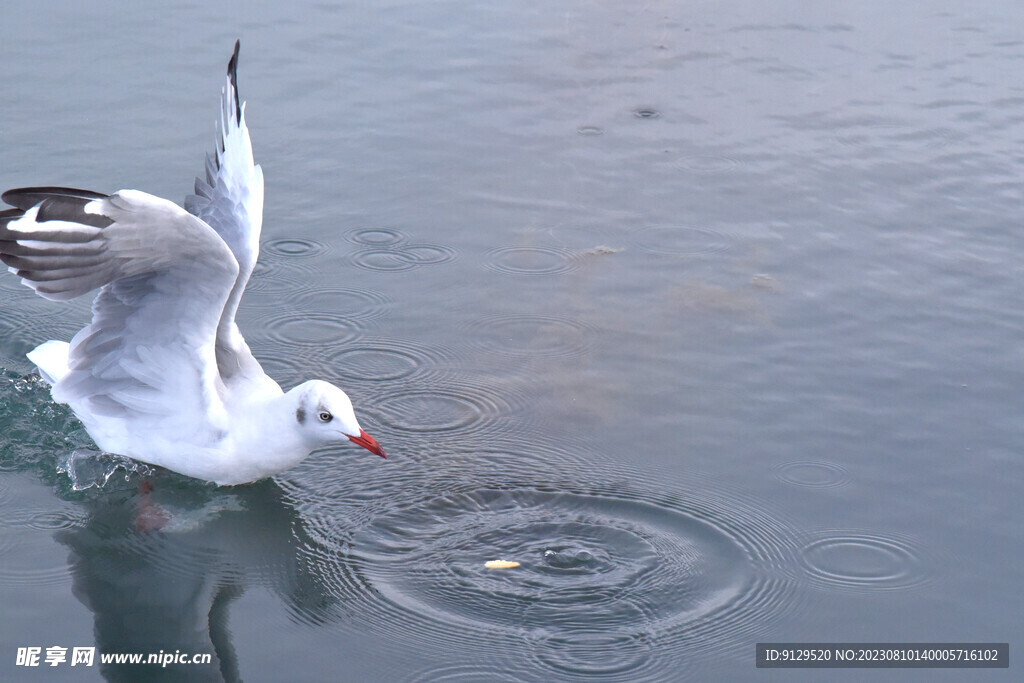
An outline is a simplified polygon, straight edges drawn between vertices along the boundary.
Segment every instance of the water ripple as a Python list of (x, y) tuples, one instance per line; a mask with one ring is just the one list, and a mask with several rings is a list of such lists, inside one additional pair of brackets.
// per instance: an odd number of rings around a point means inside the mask
[(286, 348), (297, 346), (318, 349), (328, 344), (342, 344), (356, 338), (360, 332), (360, 328), (346, 317), (340, 314), (336, 316), (328, 313), (305, 313), (287, 313), (269, 318), (262, 332), (265, 337), (281, 344)]
[(447, 351), (437, 348), (427, 348), (415, 342), (392, 339), (362, 339), (355, 343), (347, 344), (340, 348), (336, 347), (324, 358), (324, 363), (333, 369), (338, 378), (353, 382), (385, 382), (415, 378), (419, 381), (439, 373), (441, 368), (445, 367), (450, 356)]
[(481, 386), (470, 383), (419, 383), (414, 388), (400, 388), (396, 391), (390, 391), (379, 398), (365, 412), (374, 415), (377, 421), (388, 429), (409, 434), (437, 437), (448, 434), (461, 440), (493, 434), (499, 427), (509, 428), (508, 418), (520, 411), (529, 401), (513, 390), (496, 391), (493, 387)]
[(409, 270), (416, 267), (417, 263), (404, 257), (403, 252), (384, 249), (368, 249), (355, 252), (349, 255), (355, 265), (368, 270), (381, 271), (400, 271)]
[(434, 265), (449, 262), (456, 257), (456, 251), (443, 245), (427, 244), (417, 244), (409, 245), (405, 244), (386, 248), (377, 248), (360, 250), (352, 253), (350, 257), (355, 265), (369, 270), (386, 271), (402, 271), (426, 265)]
[(544, 357), (575, 356), (582, 354), (587, 349), (589, 328), (582, 323), (566, 317), (531, 315), (496, 315), (475, 320), (465, 327), (465, 335), (476, 346), (485, 351), (507, 356), (540, 356)]
[[(82, 325), (54, 315), (52, 308), (46, 306), (48, 302), (34, 295), (27, 303), (18, 302), (18, 312), (16, 316), (0, 315), (0, 336), (3, 340), (8, 354), (15, 357), (19, 357), (29, 352), (46, 339), (57, 339), (70, 340)], [(64, 318), (74, 318), (74, 316), (64, 316)]]
[(287, 289), (291, 280), (295, 282), (296, 278), (287, 279), (281, 276), (285, 270), (280, 259), (262, 259), (257, 261), (246, 285), (246, 295), (243, 299), (244, 305), (250, 305), (252, 298), (249, 294), (269, 290)]
[(335, 312), (349, 319), (369, 319), (380, 316), (387, 312), (391, 302), (386, 296), (378, 292), (347, 287), (311, 287), (300, 292), (288, 301), (288, 308), (295, 310), (322, 312)]
[(442, 245), (428, 244), (411, 244), (403, 247), (400, 253), (408, 260), (416, 265), (432, 265), (449, 262), (456, 257), (456, 253), (454, 249)]
[(372, 247), (394, 247), (402, 244), (407, 241), (406, 235), (400, 231), (382, 227), (374, 228), (363, 228), (352, 230), (346, 233), (346, 237), (349, 241), (360, 245)]
[(796, 486), (812, 488), (827, 488), (845, 485), (849, 480), (849, 476), (846, 470), (840, 465), (828, 462), (810, 461), (797, 461), (780, 465), (774, 468), (776, 477), (785, 483)]
[(433, 668), (419, 673), (409, 679), (410, 683), (477, 683), (484, 681), (499, 683), (521, 683), (524, 679), (508, 670), (508, 664), (496, 663), (492, 664), (478, 662), (471, 664), (445, 666), (440, 668)]
[(336, 312), (350, 319), (367, 319), (379, 317), (387, 311), (390, 301), (382, 294), (369, 290), (349, 288), (314, 287), (302, 292), (289, 301), (289, 308), (303, 311)]
[[(315, 283), (325, 279), (316, 271), (318, 261), (313, 259), (268, 259), (258, 263), (246, 286), (246, 290), (241, 302), (239, 316), (244, 326), (246, 317), (258, 310), (261, 321), (267, 313), (276, 314), (293, 311), (295, 307), (295, 300), (313, 288)], [(259, 265), (264, 262), (268, 264), (265, 270)], [(249, 330), (242, 330), (247, 335)]]
[(0, 564), (0, 584), (6, 587), (17, 586), (31, 587), (63, 585), (71, 583), (71, 571), (61, 552), (54, 554), (50, 548), (33, 541), (31, 537), (21, 534), (5, 533), (0, 549), (4, 559)]
[(292, 238), (279, 238), (265, 242), (262, 246), (263, 251), (273, 255), (288, 258), (317, 256), (327, 250), (327, 245), (313, 239), (290, 237)]
[(40, 512), (29, 516), (24, 522), (25, 525), (31, 528), (44, 531), (52, 531), (60, 529), (67, 529), (75, 526), (81, 523), (81, 516), (69, 511), (49, 511), (45, 512)]
[(568, 250), (550, 247), (530, 246), (528, 247), (504, 247), (491, 250), (485, 255), (484, 266), (498, 272), (520, 275), (547, 275), (570, 272), (579, 267), (579, 256)]
[[(335, 457), (313, 458), (302, 466), (298, 480), (317, 483), (298, 487), (293, 495), (306, 506), (307, 532), (323, 547), (317, 554), (321, 574), (334, 576), (345, 627), (405, 644), (411, 653), (458, 650), (467, 654), (457, 667), (422, 671), (421, 679), (479, 680), (536, 679), (541, 671), (558, 680), (666, 680), (685, 670), (695, 656), (740, 656), (754, 639), (770, 632), (802, 606), (799, 537), (793, 527), (757, 501), (695, 477), (682, 489), (633, 473), (623, 474), (617, 459), (597, 452), (565, 433), (553, 440), (538, 437), (545, 430), (526, 429), (487, 431), (481, 439), (436, 439), (440, 435), (465, 436), (464, 431), (415, 431), (382, 425), (395, 449), (392, 460), (339, 470)], [(487, 560), (519, 561), (515, 569), (486, 569)], [(428, 430), (447, 427), (442, 422), (426, 425)], [(431, 402), (414, 393), (409, 400)]]
[[(624, 681), (652, 675), (662, 665), (678, 671), (669, 652), (737, 648), (796, 603), (791, 583), (778, 575), (792, 553), (785, 540), (793, 536), (761, 511), (733, 501), (711, 500), (701, 495), (670, 498), (625, 493), (621, 484), (573, 491), (510, 485), (515, 476), (503, 471), (504, 486), (421, 485), (416, 496), (408, 493), (356, 525), (345, 557), (379, 616), (374, 623), (397, 638), (428, 641), (434, 649), (478, 641), (496, 649), (528, 652), (532, 660), (557, 675), (593, 676)], [(490, 559), (516, 560), (519, 568), (491, 571), (483, 566)], [(466, 479), (472, 467), (456, 468)], [(521, 462), (523, 472), (537, 466)]]
[(813, 583), (826, 588), (850, 590), (893, 590), (911, 588), (931, 580), (921, 559), (919, 550), (912, 541), (889, 534), (855, 531), (822, 532), (819, 538), (804, 546), (801, 556), (804, 571)]
[(659, 111), (649, 107), (642, 107), (634, 110), (633, 113), (635, 117), (643, 119), (649, 119), (660, 118), (661, 114)]
[(682, 672), (678, 666), (668, 667), (658, 665), (663, 659), (655, 656), (656, 641), (645, 632), (629, 633), (610, 633), (599, 629), (589, 630), (578, 630), (570, 634), (552, 633), (531, 641), (531, 648), (538, 663), (555, 674), (628, 680), (666, 680), (666, 675), (677, 680)]
[(366, 248), (351, 253), (350, 258), (356, 266), (370, 270), (385, 271), (402, 271), (425, 265), (433, 265), (447, 262), (456, 258), (457, 252), (452, 248), (442, 245), (425, 243), (409, 244), (407, 236), (400, 231), (387, 228), (380, 227), (352, 230), (345, 235), (349, 241)]

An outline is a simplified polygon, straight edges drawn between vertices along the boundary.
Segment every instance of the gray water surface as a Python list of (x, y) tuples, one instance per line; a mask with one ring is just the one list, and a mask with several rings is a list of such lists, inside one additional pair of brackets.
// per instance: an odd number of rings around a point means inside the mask
[[(243, 40), (238, 85), (267, 187), (262, 256), (239, 313), (241, 329), (266, 370), (286, 388), (314, 376), (345, 387), (364, 426), (390, 453), (387, 462), (351, 447), (325, 450), (271, 481), (221, 490), (168, 473), (118, 472), (99, 488), (76, 492), (62, 462), (93, 444), (72, 415), (52, 403), (23, 354), (47, 338), (68, 339), (89, 317), (89, 300), (57, 304), (40, 299), (11, 276), (0, 277), (0, 633), (2, 678), (21, 680), (17, 647), (94, 646), (101, 652), (209, 652), (214, 663), (187, 667), (42, 665), (48, 680), (571, 680), (792, 680), (795, 672), (754, 669), (755, 642), (820, 641), (1019, 642), (1022, 448), (1022, 170), (1024, 166), (1024, 10), (1018, 2), (984, 2), (503, 3), (174, 3), (158, 10), (133, 3), (23, 5), (4, 14), (0, 44), (6, 95), (0, 111), (0, 186), (67, 185), (105, 191), (134, 188), (182, 201), (213, 142), (223, 70), (235, 38)], [(964, 672), (887, 671), (896, 680), (964, 679)], [(492, 558), (519, 561), (516, 570), (484, 570)], [(1009, 681), (1012, 669), (980, 676)]]

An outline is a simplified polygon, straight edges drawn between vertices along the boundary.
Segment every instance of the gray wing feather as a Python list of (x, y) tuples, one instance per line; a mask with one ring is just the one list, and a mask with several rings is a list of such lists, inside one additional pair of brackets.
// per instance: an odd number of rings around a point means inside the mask
[[(109, 196), (60, 193), (46, 187), (6, 192), (2, 197), (20, 208), (0, 213), (0, 258), (41, 296), (62, 301), (101, 287), (93, 305), (93, 320), (70, 341), (69, 371), (53, 388), (54, 399), (74, 405), (77, 413), (125, 417), (167, 414), (167, 400), (189, 403), (214, 415), (222, 408), (220, 379), (214, 353), (216, 333), (225, 303), (236, 280), (239, 267), (227, 245), (208, 225), (170, 202), (141, 192), (126, 189)], [(27, 208), (30, 199), (40, 203)]]
[(215, 230), (231, 250), (239, 266), (237, 277), (219, 322), (217, 340), (217, 355), (221, 373), (226, 378), (252, 362), (251, 355), (235, 326), (235, 315), (245, 287), (258, 258), (262, 218), (264, 185), (262, 171), (254, 162), (250, 138), (244, 118), (244, 108), (237, 93), (237, 68), (239, 45), (236, 41), (234, 53), (228, 64), (227, 77), (222, 99), (219, 138), (215, 154), (206, 156), (205, 179), (197, 177), (194, 186), (194, 193), (185, 198), (184, 207)]

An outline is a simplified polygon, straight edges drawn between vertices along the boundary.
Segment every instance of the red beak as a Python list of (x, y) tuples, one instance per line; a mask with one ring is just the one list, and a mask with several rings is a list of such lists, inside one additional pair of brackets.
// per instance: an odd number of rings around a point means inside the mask
[(365, 448), (371, 452), (378, 455), (383, 458), (386, 458), (386, 454), (377, 441), (363, 430), (360, 430), (360, 435), (357, 437), (351, 436), (347, 437), (354, 443)]

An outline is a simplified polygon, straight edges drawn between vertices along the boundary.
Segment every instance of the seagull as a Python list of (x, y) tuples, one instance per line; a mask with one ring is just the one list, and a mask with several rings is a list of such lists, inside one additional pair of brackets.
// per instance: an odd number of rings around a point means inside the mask
[(27, 354), (51, 389), (52, 399), (69, 406), (101, 449), (221, 485), (237, 485), (268, 477), (296, 465), (318, 447), (348, 441), (386, 458), (380, 444), (359, 426), (349, 397), (338, 387), (321, 380), (306, 381), (286, 392), (264, 372), (240, 333), (234, 316), (258, 257), (264, 194), (263, 173), (255, 160), (237, 89), (239, 42), (235, 43), (223, 91), (219, 137), (215, 154), (206, 156), (205, 180), (196, 177), (194, 191), (181, 206), (145, 192), (128, 189), (109, 194), (61, 187), (37, 187), (8, 190), (1, 198), (15, 208), (0, 211), (0, 259), (29, 287), (45, 299), (65, 301), (97, 289), (90, 323), (67, 342), (50, 339)]

